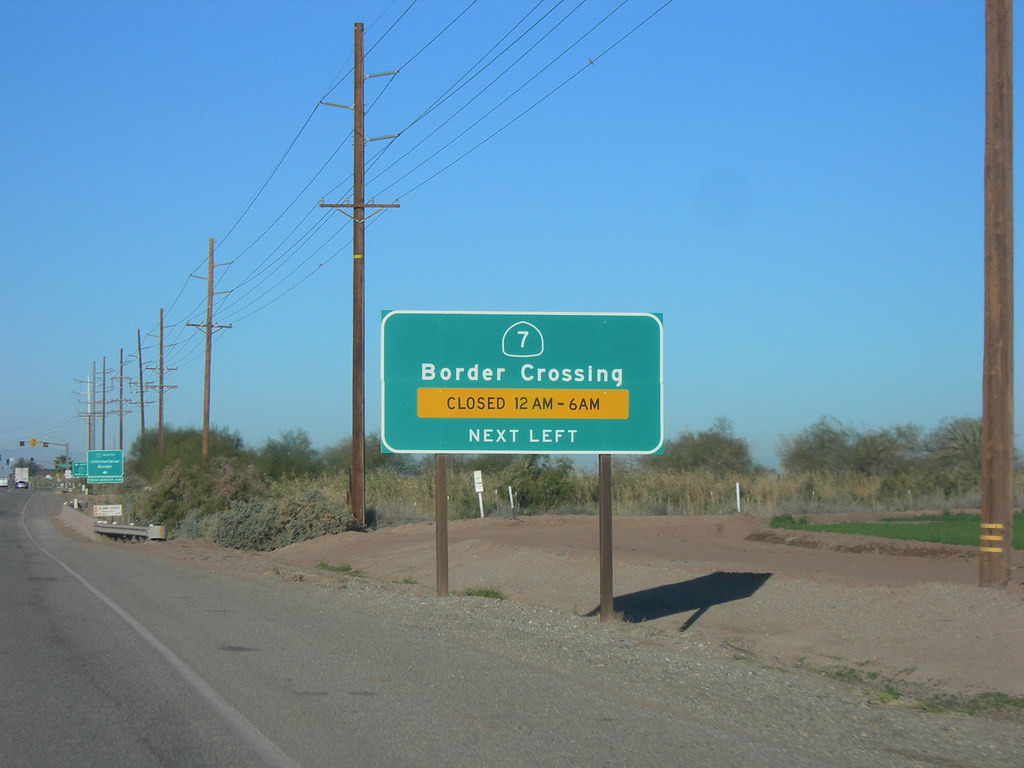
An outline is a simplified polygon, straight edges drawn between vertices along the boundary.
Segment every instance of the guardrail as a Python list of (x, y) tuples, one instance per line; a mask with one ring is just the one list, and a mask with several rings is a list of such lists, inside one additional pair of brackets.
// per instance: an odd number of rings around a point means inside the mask
[(137, 538), (142, 538), (150, 540), (166, 540), (166, 526), (154, 525), (133, 525), (94, 522), (94, 532), (107, 536)]

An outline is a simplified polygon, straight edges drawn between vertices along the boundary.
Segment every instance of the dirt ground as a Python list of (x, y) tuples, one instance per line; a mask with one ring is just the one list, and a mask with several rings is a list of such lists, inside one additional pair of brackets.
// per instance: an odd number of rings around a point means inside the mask
[[(767, 664), (849, 672), (859, 679), (892, 680), (895, 686), (962, 694), (997, 692), (1024, 697), (1024, 558), (1016, 551), (1010, 587), (980, 587), (976, 549), (834, 534), (815, 534), (769, 529), (765, 517), (731, 515), (703, 517), (616, 517), (613, 524), (614, 604), (623, 621), (700, 645), (728, 648)], [(581, 616), (596, 616), (599, 604), (598, 518), (587, 516), (531, 516), (514, 520), (493, 518), (452, 521), (449, 525), (449, 584), (453, 596), (470, 587), (488, 586), (499, 589), (507, 598)], [(205, 565), (268, 567), (282, 573), (315, 572), (317, 564), (349, 565), (392, 589), (423, 595), (435, 595), (435, 527), (424, 523), (320, 537), (267, 554), (240, 555), (204, 542), (172, 541), (162, 551), (178, 559), (200, 559)]]

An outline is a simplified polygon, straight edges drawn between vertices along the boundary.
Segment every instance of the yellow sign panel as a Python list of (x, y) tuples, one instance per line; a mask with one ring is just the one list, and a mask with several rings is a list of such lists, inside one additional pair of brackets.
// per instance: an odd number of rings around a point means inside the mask
[(30, 446), (34, 447), (38, 445), (38, 441), (34, 438), (33, 438), (28, 441)]
[(417, 418), (521, 418), (602, 419), (629, 419), (629, 390), (452, 388), (417, 388)]

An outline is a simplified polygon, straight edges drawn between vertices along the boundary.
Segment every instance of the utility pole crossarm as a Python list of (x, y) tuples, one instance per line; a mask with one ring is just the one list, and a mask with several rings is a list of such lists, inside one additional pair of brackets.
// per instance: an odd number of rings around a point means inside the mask
[(389, 204), (380, 204), (372, 202), (366, 202), (358, 204), (352, 203), (339, 203), (331, 204), (321, 201), (318, 207), (325, 208), (353, 208), (357, 207), (368, 208), (399, 208), (400, 204), (397, 202)]
[[(321, 201), (318, 207), (335, 209), (347, 216), (355, 223), (362, 223), (381, 212), (381, 210), (375, 210), (367, 215), (364, 210), (367, 208), (384, 209), (391, 208), (399, 208), (400, 206), (397, 202), (390, 204), (379, 204), (371, 202), (358, 205), (346, 202), (345, 203), (329, 204)], [(355, 216), (342, 209), (349, 208), (358, 208), (364, 212), (362, 218), (357, 219)]]
[[(229, 324), (227, 325), (222, 325), (218, 324), (208, 325), (205, 323), (186, 323), (186, 327), (192, 327), (201, 329), (204, 328), (209, 328), (215, 331), (221, 329), (231, 329), (233, 326)], [(170, 369), (170, 368), (166, 370), (177, 370), (175, 369)]]

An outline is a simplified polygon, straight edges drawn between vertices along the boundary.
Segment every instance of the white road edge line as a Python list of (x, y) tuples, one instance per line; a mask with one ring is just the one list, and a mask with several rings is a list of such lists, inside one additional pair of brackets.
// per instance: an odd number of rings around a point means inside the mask
[(105, 604), (168, 661), (171, 665), (198, 694), (209, 703), (228, 724), (232, 728), (272, 766), (279, 768), (301, 768), (300, 764), (293, 760), (218, 693), (197, 673), (158, 639), (154, 634), (107, 596), (43, 546), (32, 534), (28, 528), (25, 515), (28, 503), (22, 509), (20, 523), (27, 536), (37, 548), (60, 566)]

